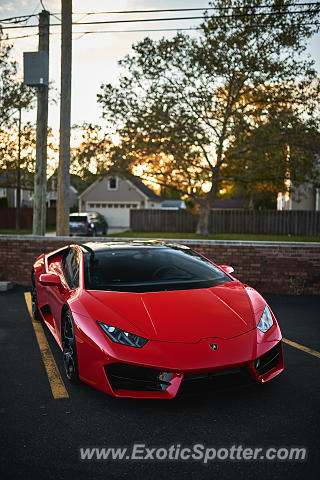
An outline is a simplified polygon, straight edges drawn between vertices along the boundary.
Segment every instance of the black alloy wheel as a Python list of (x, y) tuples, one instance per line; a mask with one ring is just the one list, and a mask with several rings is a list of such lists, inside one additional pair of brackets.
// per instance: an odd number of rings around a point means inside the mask
[(73, 320), (70, 312), (68, 310), (64, 316), (62, 326), (62, 336), (63, 356), (63, 360), (65, 372), (67, 377), (70, 382), (76, 383), (79, 381), (77, 352), (76, 343)]
[(35, 273), (36, 272), (32, 271), (32, 279), (31, 298), (32, 308), (32, 312), (34, 319), (40, 321), (41, 319), (40, 312), (39, 314), (38, 302), (37, 291), (36, 286)]

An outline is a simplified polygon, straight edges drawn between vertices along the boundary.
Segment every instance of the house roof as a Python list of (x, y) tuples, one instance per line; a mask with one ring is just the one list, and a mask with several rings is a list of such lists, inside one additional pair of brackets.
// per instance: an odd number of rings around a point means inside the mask
[(162, 201), (162, 198), (153, 191), (152, 189), (145, 185), (139, 177), (132, 175), (131, 174), (128, 178), (129, 181), (134, 184), (134, 186), (140, 190), (145, 195), (151, 200), (158, 201)]
[[(129, 175), (122, 178), (132, 183), (135, 187), (149, 199), (155, 201), (161, 202), (162, 198), (158, 195), (151, 189), (143, 183), (139, 177), (133, 175)], [(79, 198), (80, 198), (91, 189), (96, 182), (100, 181), (104, 177), (100, 177), (97, 179), (86, 188), (79, 196)], [(110, 175), (109, 178), (111, 178)]]
[[(78, 193), (78, 190), (84, 183), (80, 176), (75, 174), (70, 174), (70, 187), (72, 191), (75, 190), (75, 193)], [(47, 189), (48, 191), (52, 191), (51, 180), (53, 179), (57, 180), (57, 168), (53, 173), (47, 180)], [(54, 189), (55, 191), (56, 189), (56, 184)]]

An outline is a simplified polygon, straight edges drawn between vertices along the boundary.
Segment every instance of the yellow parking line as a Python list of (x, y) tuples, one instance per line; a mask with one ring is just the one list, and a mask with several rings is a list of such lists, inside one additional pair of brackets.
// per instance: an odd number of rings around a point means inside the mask
[(290, 340), (283, 338), (283, 342), (289, 345), (305, 352), (316, 357), (320, 358), (320, 352), (317, 351), (299, 344)]
[(32, 313), (31, 296), (30, 292), (25, 292), (25, 299), (37, 340), (50, 385), (54, 399), (70, 398), (69, 396), (51, 351), (44, 332), (41, 322), (35, 320)]

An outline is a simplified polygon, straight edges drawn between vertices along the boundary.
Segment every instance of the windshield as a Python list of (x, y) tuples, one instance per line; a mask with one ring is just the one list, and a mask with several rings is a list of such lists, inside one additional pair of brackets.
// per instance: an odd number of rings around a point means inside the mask
[(202, 288), (206, 288), (230, 282), (232, 280), (228, 276), (210, 262), (191, 250), (178, 247), (132, 247), (130, 248), (115, 248), (95, 251), (94, 257), (84, 252), (85, 262), (85, 288), (89, 290), (105, 290), (135, 292), (140, 292)]
[(85, 222), (87, 221), (87, 216), (70, 216), (69, 219), (70, 223), (74, 223)]

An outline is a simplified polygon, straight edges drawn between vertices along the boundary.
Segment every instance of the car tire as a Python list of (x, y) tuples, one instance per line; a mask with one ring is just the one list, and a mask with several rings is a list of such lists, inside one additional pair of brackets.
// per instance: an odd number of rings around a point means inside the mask
[(40, 321), (41, 321), (41, 316), (39, 311), (38, 302), (37, 291), (36, 284), (35, 273), (33, 269), (31, 277), (32, 283), (31, 295), (32, 311), (33, 316), (35, 320)]
[(79, 381), (78, 364), (77, 349), (74, 328), (74, 324), (71, 313), (68, 309), (64, 315), (62, 321), (61, 335), (62, 339), (63, 355), (63, 361), (64, 369), (67, 379), (72, 383), (78, 383)]

